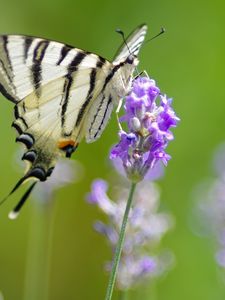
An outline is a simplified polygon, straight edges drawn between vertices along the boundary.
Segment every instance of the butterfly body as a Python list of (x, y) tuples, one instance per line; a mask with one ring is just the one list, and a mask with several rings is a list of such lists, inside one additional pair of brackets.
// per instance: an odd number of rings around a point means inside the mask
[(113, 109), (130, 90), (132, 82), (132, 75), (138, 63), (137, 55), (142, 44), (147, 30), (146, 25), (140, 25), (130, 36), (127, 41), (127, 45), (122, 46), (112, 63), (105, 59), (95, 54), (57, 42), (51, 41), (45, 39), (26, 36), (12, 35), (6, 35), (0, 36), (0, 92), (9, 100), (15, 104), (14, 114), (15, 119), (12, 125), (18, 132), (17, 141), (23, 143), (26, 149), (22, 159), (28, 162), (27, 171), (21, 182), (29, 178), (34, 178), (43, 182), (50, 175), (59, 157), (64, 156), (70, 157), (84, 136), (89, 144), (100, 137), (109, 119)]

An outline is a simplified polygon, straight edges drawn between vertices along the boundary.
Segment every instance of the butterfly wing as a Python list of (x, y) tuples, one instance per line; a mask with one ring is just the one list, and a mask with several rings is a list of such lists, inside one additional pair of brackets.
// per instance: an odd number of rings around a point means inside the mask
[[(19, 136), (16, 140), (26, 144), (27, 150), (23, 158), (31, 162), (31, 168), (28, 173), (30, 177), (34, 175), (33, 171), (37, 169), (42, 169), (42, 174), (40, 180), (45, 180), (54, 166), (57, 160), (60, 155), (65, 155), (69, 157), (78, 145), (83, 136), (83, 124), (87, 110), (92, 101), (95, 101), (95, 96), (91, 89), (90, 83), (90, 79), (93, 69), (84, 69), (72, 74), (73, 82), (66, 78), (60, 78), (42, 87), (42, 91), (39, 99), (36, 95), (30, 95), (20, 102), (16, 107), (16, 119), (12, 125), (19, 131)], [(101, 87), (101, 82), (96, 79), (94, 91), (97, 92)], [(97, 69), (97, 72), (101, 73), (101, 69)], [(37, 100), (40, 103), (37, 105)]]
[(5, 36), (0, 36), (0, 90), (4, 96), (15, 103), (20, 101), (43, 85), (57, 78), (64, 76), (67, 72), (67, 65), (72, 62), (78, 51), (69, 46), (56, 42), (51, 42), (44, 39), (25, 36), (3, 35)]
[(134, 57), (136, 57), (144, 40), (147, 30), (147, 25), (141, 25), (132, 32), (126, 41), (126, 44), (124, 44), (120, 47), (114, 60), (111, 68), (105, 77), (105, 81), (104, 88), (95, 100), (92, 105), (88, 114), (85, 126), (86, 130), (86, 140), (88, 143), (93, 142), (100, 137), (111, 115), (113, 108), (113, 104), (118, 105), (121, 99), (126, 96), (130, 89), (132, 81), (132, 75), (136, 65), (133, 63), (127, 62), (128, 57), (131, 55)]
[(145, 24), (141, 24), (143, 25), (138, 26), (128, 37), (126, 40), (126, 44), (123, 43), (119, 49), (118, 50), (113, 61), (115, 64), (124, 60), (131, 54), (135, 56), (137, 56), (139, 52), (141, 46), (145, 38), (145, 36), (147, 32), (147, 25)]
[(89, 143), (96, 141), (101, 135), (107, 124), (110, 118), (116, 99), (113, 99), (112, 95), (106, 91), (107, 92), (104, 92), (100, 93), (93, 103), (87, 116), (87, 118), (85, 124), (85, 132), (86, 142)]
[(105, 73), (111, 64), (99, 56), (56, 42), (50, 41), (44, 39), (21, 36), (0, 36), (0, 90), (7, 98), (15, 103), (15, 120), (12, 125), (17, 129), (19, 134), (17, 141), (24, 143), (27, 148), (27, 152), (22, 157), (32, 163), (27, 174), (31, 177), (36, 177), (41, 180), (45, 180), (49, 172), (54, 166), (58, 156), (64, 150), (73, 149), (82, 137), (81, 126), (83, 122), (83, 118), (91, 103), (100, 89), (100, 73)]
[[(143, 41), (148, 27), (141, 25), (131, 34), (127, 42), (129, 49), (125, 46), (121, 47), (115, 60), (111, 63), (98, 56), (64, 44), (39, 38), (23, 36), (0, 36), (0, 91), (6, 98), (15, 103), (15, 120), (12, 125), (18, 130), (17, 141), (21, 142), (28, 148), (22, 158), (29, 162), (28, 169), (24, 177), (20, 179), (10, 194), (16, 190), (26, 179), (34, 178), (43, 182), (51, 173), (59, 156), (63, 153), (69, 157), (77, 146), (81, 139), (85, 134), (87, 142), (95, 141), (102, 133), (110, 117), (113, 107), (113, 103), (117, 104), (126, 94), (130, 85), (131, 77), (135, 66), (126, 60), (131, 53), (136, 56)], [(35, 185), (32, 185), (22, 198), (14, 212), (18, 212)]]

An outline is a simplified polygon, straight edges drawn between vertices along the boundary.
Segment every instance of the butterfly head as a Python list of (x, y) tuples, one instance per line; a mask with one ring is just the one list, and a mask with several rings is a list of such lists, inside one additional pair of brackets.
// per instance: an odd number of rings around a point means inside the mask
[(135, 71), (139, 63), (139, 60), (136, 55), (130, 54), (126, 59), (124, 62), (124, 66), (122, 68), (122, 78), (125, 88), (126, 86), (125, 95), (130, 92), (131, 86), (132, 84), (133, 74)]
[(132, 82), (133, 74), (139, 62), (138, 57), (132, 54), (129, 54), (127, 57), (122, 60), (118, 62), (113, 62), (113, 67), (112, 71), (113, 75), (114, 91), (116, 93), (116, 97), (122, 98), (126, 96), (129, 92), (131, 88)]
[[(119, 49), (113, 61), (114, 69), (118, 71), (116, 76), (117, 88), (117, 95), (122, 98), (128, 94), (131, 88), (133, 74), (139, 62), (137, 56), (139, 52), (140, 48), (143, 43), (147, 31), (147, 27), (144, 23), (138, 27), (129, 35), (127, 39), (125, 38), (124, 33), (120, 29), (116, 30), (122, 37), (123, 41), (122, 45)], [(120, 85), (118, 84), (120, 81)]]
[(138, 65), (139, 61), (136, 55), (131, 54), (126, 58), (125, 63), (127, 63), (129, 66), (129, 64), (134, 66), (135, 67)]

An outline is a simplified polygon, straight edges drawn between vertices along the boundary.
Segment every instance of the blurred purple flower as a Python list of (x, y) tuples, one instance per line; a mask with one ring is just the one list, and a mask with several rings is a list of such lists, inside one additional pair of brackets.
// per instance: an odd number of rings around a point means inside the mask
[(119, 158), (122, 160), (124, 168), (128, 177), (133, 181), (137, 182), (143, 179), (149, 169), (153, 168), (157, 161), (162, 161), (166, 166), (170, 157), (165, 151), (169, 141), (173, 139), (173, 135), (169, 128), (176, 127), (179, 120), (171, 106), (172, 99), (168, 99), (165, 95), (161, 95), (158, 87), (156, 86), (155, 81), (146, 77), (138, 77), (133, 83), (132, 91), (126, 98), (125, 107), (125, 115), (121, 117), (121, 121), (126, 122), (129, 130), (128, 133), (122, 130), (119, 132), (120, 142), (112, 148), (110, 156), (111, 159)]
[[(126, 233), (122, 255), (118, 271), (117, 284), (120, 289), (127, 289), (147, 278), (156, 277), (160, 275), (168, 269), (171, 264), (171, 255), (168, 255), (166, 259), (161, 259), (161, 256), (156, 254), (155, 249), (159, 244), (162, 238), (165, 234), (173, 225), (173, 218), (168, 214), (158, 212), (159, 206), (159, 191), (157, 185), (143, 180), (137, 187), (134, 198), (134, 204), (129, 215), (129, 222), (127, 226)], [(93, 182), (91, 191), (87, 197), (88, 202), (96, 205), (109, 217), (109, 222), (106, 224), (100, 221), (96, 222), (94, 226), (96, 230), (107, 238), (114, 251), (118, 241), (119, 233), (122, 222), (124, 212), (129, 191), (129, 187), (120, 183), (116, 196), (117, 200), (116, 203), (110, 199), (108, 195), (108, 183), (102, 179), (98, 179)], [(107, 268), (109, 271), (112, 263), (107, 263)], [(148, 255), (152, 252), (155, 254)]]
[(122, 258), (121, 263), (120, 261), (118, 276), (117, 280), (118, 286), (121, 290), (125, 289), (129, 289), (130, 287), (142, 282), (143, 281), (151, 276), (153, 277), (157, 269), (157, 260), (154, 258), (150, 256), (142, 256), (138, 255), (138, 256), (129, 255)]
[(92, 184), (92, 191), (89, 195), (88, 193), (87, 199), (89, 203), (97, 204), (102, 210), (104, 213), (109, 214), (109, 215), (114, 213), (114, 210), (115, 206), (112, 201), (108, 198), (107, 194), (108, 186), (107, 182), (101, 179), (96, 179)]
[(225, 144), (219, 146), (214, 156), (213, 161), (215, 173), (215, 177), (201, 184), (198, 188), (195, 196), (198, 200), (197, 205), (197, 218), (198, 226), (201, 230), (200, 234), (208, 235), (213, 239), (216, 248), (215, 253), (215, 259), (217, 263), (220, 267), (225, 268)]

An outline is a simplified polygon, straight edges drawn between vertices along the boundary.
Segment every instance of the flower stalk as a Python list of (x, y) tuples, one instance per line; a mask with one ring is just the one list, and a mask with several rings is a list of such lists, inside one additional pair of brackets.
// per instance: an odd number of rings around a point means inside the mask
[(111, 300), (115, 283), (117, 271), (120, 259), (124, 241), (126, 228), (130, 210), (132, 205), (133, 197), (136, 186), (136, 183), (132, 183), (131, 186), (130, 191), (127, 202), (120, 231), (119, 235), (119, 239), (116, 248), (113, 263), (111, 272), (107, 289), (106, 294), (105, 300)]
[[(98, 179), (93, 182), (92, 186), (92, 190), (87, 199), (90, 203), (97, 204), (102, 211), (107, 214), (110, 220), (110, 224), (105, 224), (101, 222), (95, 222), (95, 229), (100, 233), (106, 236), (115, 251), (114, 254), (113, 263), (109, 264), (107, 269), (111, 271), (107, 290), (105, 300), (111, 300), (113, 292), (115, 281), (117, 281), (117, 287), (122, 291), (126, 291), (148, 278), (158, 277), (164, 272), (171, 263), (171, 255), (165, 256), (146, 253), (143, 247), (149, 243), (153, 246), (158, 244), (163, 234), (168, 230), (171, 225), (170, 218), (165, 214), (157, 213), (158, 203), (158, 194), (152, 183), (145, 183), (152, 175), (154, 169), (158, 169), (162, 162), (165, 166), (171, 157), (166, 152), (166, 148), (168, 144), (173, 138), (173, 133), (169, 130), (176, 126), (179, 120), (171, 106), (172, 100), (161, 93), (154, 80), (147, 77), (138, 77), (133, 82), (130, 94), (126, 97), (124, 107), (125, 113), (118, 121), (125, 122), (126, 128), (126, 132), (119, 124), (119, 142), (111, 149), (110, 158), (121, 174), (125, 175), (131, 185), (129, 190), (125, 182), (120, 185), (119, 200), (117, 204), (107, 196), (108, 184), (104, 180)], [(138, 186), (135, 195), (135, 205), (132, 206), (134, 192), (138, 182)], [(123, 200), (127, 198), (127, 191), (129, 194), (127, 203)]]
[(24, 300), (45, 300), (49, 299), (48, 289), (49, 287), (49, 277), (50, 265), (51, 251), (52, 233), (54, 217), (54, 210), (51, 203), (46, 203), (46, 205), (40, 205), (37, 200), (33, 200), (33, 210), (31, 220), (29, 239), (27, 265), (26, 272), (25, 289)]

